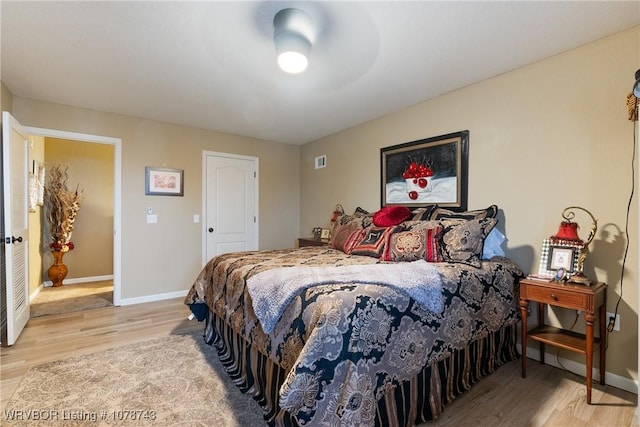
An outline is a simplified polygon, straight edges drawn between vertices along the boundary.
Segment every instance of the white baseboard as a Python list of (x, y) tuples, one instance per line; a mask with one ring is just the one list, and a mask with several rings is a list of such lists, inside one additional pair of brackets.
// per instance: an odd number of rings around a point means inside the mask
[(184, 291), (179, 291), (161, 294), (158, 294), (140, 297), (128, 298), (123, 298), (119, 301), (121, 306), (136, 304), (158, 301), (169, 299), (177, 298), (186, 296), (189, 290), (182, 290)]
[[(560, 357), (556, 357), (555, 353), (545, 352), (545, 364), (566, 370), (580, 376), (585, 377), (586, 365), (578, 362)], [(612, 386), (638, 395), (638, 382), (631, 379), (607, 372), (605, 372), (605, 383)], [(527, 358), (536, 361), (540, 361), (540, 353), (539, 348), (535, 348), (527, 346)], [(593, 367), (593, 378), (599, 378), (600, 373), (599, 368)], [(517, 344), (517, 349), (521, 352), (521, 344)], [(559, 358), (560, 363), (557, 362)]]
[(36, 290), (29, 296), (29, 302), (31, 303), (41, 291), (43, 288), (43, 284), (40, 284)]
[[(78, 278), (65, 279), (63, 285), (68, 285), (84, 283), (103, 281), (111, 280), (115, 279), (113, 275), (104, 275), (102, 276), (97, 276)], [(53, 283), (50, 281), (44, 281), (42, 286), (49, 287), (53, 286)], [(35, 292), (33, 293), (38, 295)]]

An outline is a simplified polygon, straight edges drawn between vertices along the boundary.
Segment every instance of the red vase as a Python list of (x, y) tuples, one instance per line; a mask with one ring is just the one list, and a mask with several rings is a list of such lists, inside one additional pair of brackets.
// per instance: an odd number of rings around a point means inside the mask
[(54, 287), (58, 287), (64, 285), (62, 283), (68, 272), (67, 266), (62, 262), (63, 258), (64, 252), (58, 251), (53, 251), (52, 254), (54, 258), (54, 263), (48, 270), (48, 277), (52, 282)]

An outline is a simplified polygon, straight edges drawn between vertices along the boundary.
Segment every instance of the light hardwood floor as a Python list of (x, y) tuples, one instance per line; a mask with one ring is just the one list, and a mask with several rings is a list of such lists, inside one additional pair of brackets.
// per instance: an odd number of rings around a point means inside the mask
[[(439, 419), (420, 426), (542, 426), (546, 427), (591, 426), (624, 427), (637, 425), (635, 415), (638, 396), (609, 386), (594, 384), (592, 399), (593, 405), (586, 405), (584, 379), (571, 373), (530, 360), (527, 366), (527, 379), (520, 377), (520, 359), (502, 367), (493, 374), (483, 379), (470, 390), (448, 405)], [(21, 379), (30, 366), (67, 357), (100, 351), (153, 338), (184, 333), (202, 328), (202, 323), (187, 320), (189, 311), (180, 298), (171, 300), (121, 307), (109, 307), (80, 312), (31, 319), (15, 346), (0, 348), (0, 380), (1, 406), (3, 410)]]
[(3, 410), (27, 369), (31, 366), (68, 357), (96, 352), (153, 338), (183, 333), (202, 328), (202, 324), (186, 319), (191, 312), (182, 302), (182, 298), (120, 307), (108, 307), (78, 312), (33, 318), (29, 320), (26, 327), (14, 346), (0, 348), (0, 378), (1, 406)]

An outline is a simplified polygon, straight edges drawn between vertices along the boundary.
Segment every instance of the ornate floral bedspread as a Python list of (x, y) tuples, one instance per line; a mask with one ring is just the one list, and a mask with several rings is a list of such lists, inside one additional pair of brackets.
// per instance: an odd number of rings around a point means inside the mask
[(489, 261), (483, 261), (481, 269), (458, 263), (435, 263), (442, 277), (444, 311), (441, 315), (427, 311), (410, 298), (390, 288), (378, 285), (352, 284), (330, 284), (310, 288), (294, 298), (271, 334), (266, 335), (256, 318), (246, 286), (247, 278), (267, 269), (291, 266), (346, 265), (379, 263), (377, 258), (350, 255), (324, 247), (306, 247), (298, 249), (248, 252), (226, 254), (213, 258), (203, 269), (185, 299), (188, 305), (206, 303), (208, 307), (255, 347), (290, 373), (280, 391), (280, 406), (295, 415), (300, 425), (373, 425), (377, 400), (398, 383), (415, 376), (425, 366), (445, 357), (454, 350), (463, 348), (470, 342), (517, 321), (518, 279), (523, 276), (520, 268), (509, 259), (496, 257)]

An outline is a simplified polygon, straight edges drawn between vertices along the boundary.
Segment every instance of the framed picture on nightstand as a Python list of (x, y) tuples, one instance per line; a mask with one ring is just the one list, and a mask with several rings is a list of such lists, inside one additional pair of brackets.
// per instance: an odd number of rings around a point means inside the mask
[(568, 276), (577, 271), (578, 257), (584, 245), (584, 243), (560, 240), (555, 242), (550, 239), (545, 239), (542, 244), (539, 267), (538, 275), (543, 277), (554, 278), (558, 269), (563, 269)]
[(321, 232), (321, 239), (329, 239), (330, 237), (330, 230), (328, 229), (322, 229)]
[(551, 246), (547, 265), (547, 270), (559, 270), (557, 269), (571, 270), (571, 267), (576, 254), (576, 249), (569, 247), (561, 247)]

